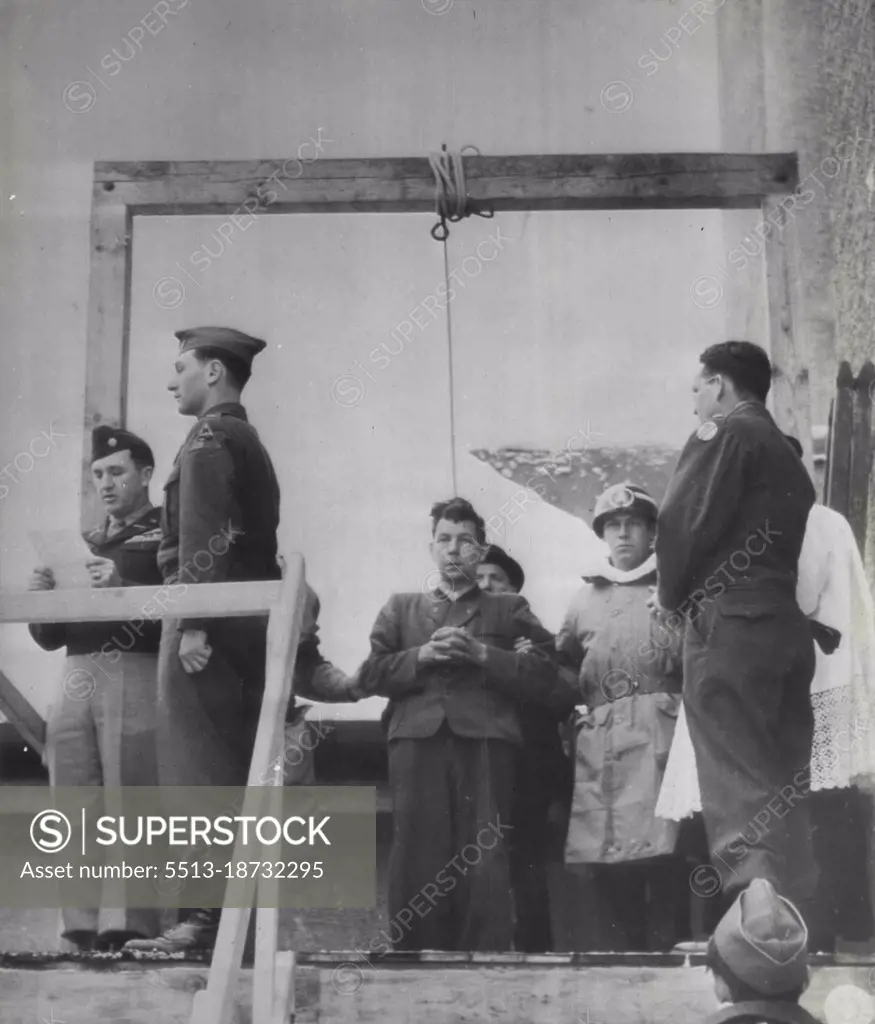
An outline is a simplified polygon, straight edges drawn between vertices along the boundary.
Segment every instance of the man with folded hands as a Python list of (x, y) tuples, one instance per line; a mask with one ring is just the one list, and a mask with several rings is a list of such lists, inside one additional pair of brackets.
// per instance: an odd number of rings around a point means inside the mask
[[(431, 554), (440, 575), (436, 586), (392, 596), (377, 617), (371, 636), (371, 653), (360, 670), (359, 691), (393, 698), (388, 728), (389, 776), (394, 805), (394, 831), (389, 868), (389, 929), (385, 945), (398, 949), (509, 950), (513, 943), (513, 913), (509, 863), (512, 805), (516, 760), (522, 741), (518, 709), (527, 700), (551, 705), (558, 683), (552, 639), (519, 595), (488, 593), (478, 587), (477, 572), (485, 546), (485, 523), (466, 499), (454, 498), (433, 506)], [(532, 649), (518, 654), (513, 647), (519, 637), (531, 639)]]

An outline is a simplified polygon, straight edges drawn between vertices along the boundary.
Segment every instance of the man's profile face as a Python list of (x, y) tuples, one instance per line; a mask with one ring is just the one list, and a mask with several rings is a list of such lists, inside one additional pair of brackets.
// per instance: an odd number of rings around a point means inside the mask
[(636, 513), (618, 511), (610, 515), (604, 523), (603, 538), (609, 547), (611, 564), (624, 571), (629, 571), (638, 567), (648, 558), (655, 533), (653, 525), (650, 520)]
[(701, 371), (694, 376), (693, 387), (694, 406), (696, 415), (701, 424), (713, 419), (715, 413), (719, 411), (719, 400), (722, 389), (722, 378), (709, 372), (706, 368), (702, 367)]
[(180, 415), (199, 415), (205, 406), (209, 391), (210, 360), (202, 363), (198, 360), (194, 351), (190, 350), (179, 355), (174, 363), (174, 373), (168, 385), (168, 389), (173, 395), (177, 403)]
[(147, 497), (149, 481), (153, 472), (152, 467), (139, 468), (133, 461), (129, 450), (123, 450), (94, 461), (91, 466), (92, 479), (96, 490), (108, 514), (118, 519), (122, 519), (143, 504)]
[(482, 548), (477, 538), (477, 528), (475, 523), (467, 521), (458, 522), (442, 519), (436, 524), (430, 550), (433, 559), (443, 578), (449, 582), (457, 582), (472, 581), (476, 579), (476, 569), (482, 555)]
[(505, 570), (500, 566), (490, 563), (481, 563), (476, 570), (477, 581), (480, 589), (488, 593), (499, 594), (513, 594), (518, 592), (512, 584)]

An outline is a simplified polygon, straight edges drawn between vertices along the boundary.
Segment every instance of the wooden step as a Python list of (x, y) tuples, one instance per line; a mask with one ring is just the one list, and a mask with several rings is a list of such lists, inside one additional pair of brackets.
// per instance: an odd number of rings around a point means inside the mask
[[(488, 1024), (699, 1024), (715, 1006), (710, 982), (700, 958), (675, 955), (560, 954), (539, 956), (516, 954), (389, 954), (369, 966), (356, 952), (301, 953), (296, 976), (296, 1024)], [(188, 1024), (194, 993), (206, 985), (208, 967), (204, 962), (138, 959), (120, 955), (83, 955), (0, 954), (0, 1022), (15, 1024)], [(812, 956), (812, 983), (803, 1003), (820, 1021), (825, 1019), (824, 1003), (830, 999), (833, 1020), (869, 1024), (875, 1019), (875, 959)], [(251, 970), (243, 969), (235, 1024), (251, 1024)]]

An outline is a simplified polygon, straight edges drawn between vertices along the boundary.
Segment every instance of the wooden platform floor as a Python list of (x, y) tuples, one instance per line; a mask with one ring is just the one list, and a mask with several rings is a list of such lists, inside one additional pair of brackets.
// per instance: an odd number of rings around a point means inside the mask
[[(301, 954), (296, 980), (296, 1024), (492, 1024), (698, 1024), (715, 1006), (709, 979), (700, 959), (674, 955), (558, 954), (544, 956), (465, 954), (389, 954), (370, 967), (354, 952)], [(194, 962), (150, 962), (117, 955), (78, 957), (17, 953), (0, 955), (0, 1022), (15, 1024), (187, 1024), (193, 994), (206, 984), (206, 964)], [(843, 964), (833, 957), (812, 957), (812, 983), (803, 1003), (820, 1019), (843, 1024), (871, 1024), (875, 1018), (875, 959), (850, 958)], [(251, 970), (243, 969), (235, 1024), (251, 1024)]]

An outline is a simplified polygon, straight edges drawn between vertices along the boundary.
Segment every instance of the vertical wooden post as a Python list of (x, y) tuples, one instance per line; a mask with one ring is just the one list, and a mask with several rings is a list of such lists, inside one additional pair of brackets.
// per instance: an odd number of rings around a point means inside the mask
[(123, 427), (125, 419), (125, 402), (130, 323), (132, 217), (129, 205), (112, 201), (113, 182), (94, 184), (91, 226), (91, 263), (87, 325), (88, 341), (86, 348), (86, 381), (81, 516), (83, 529), (93, 526), (103, 513), (91, 483), (89, 434), (99, 422)]

